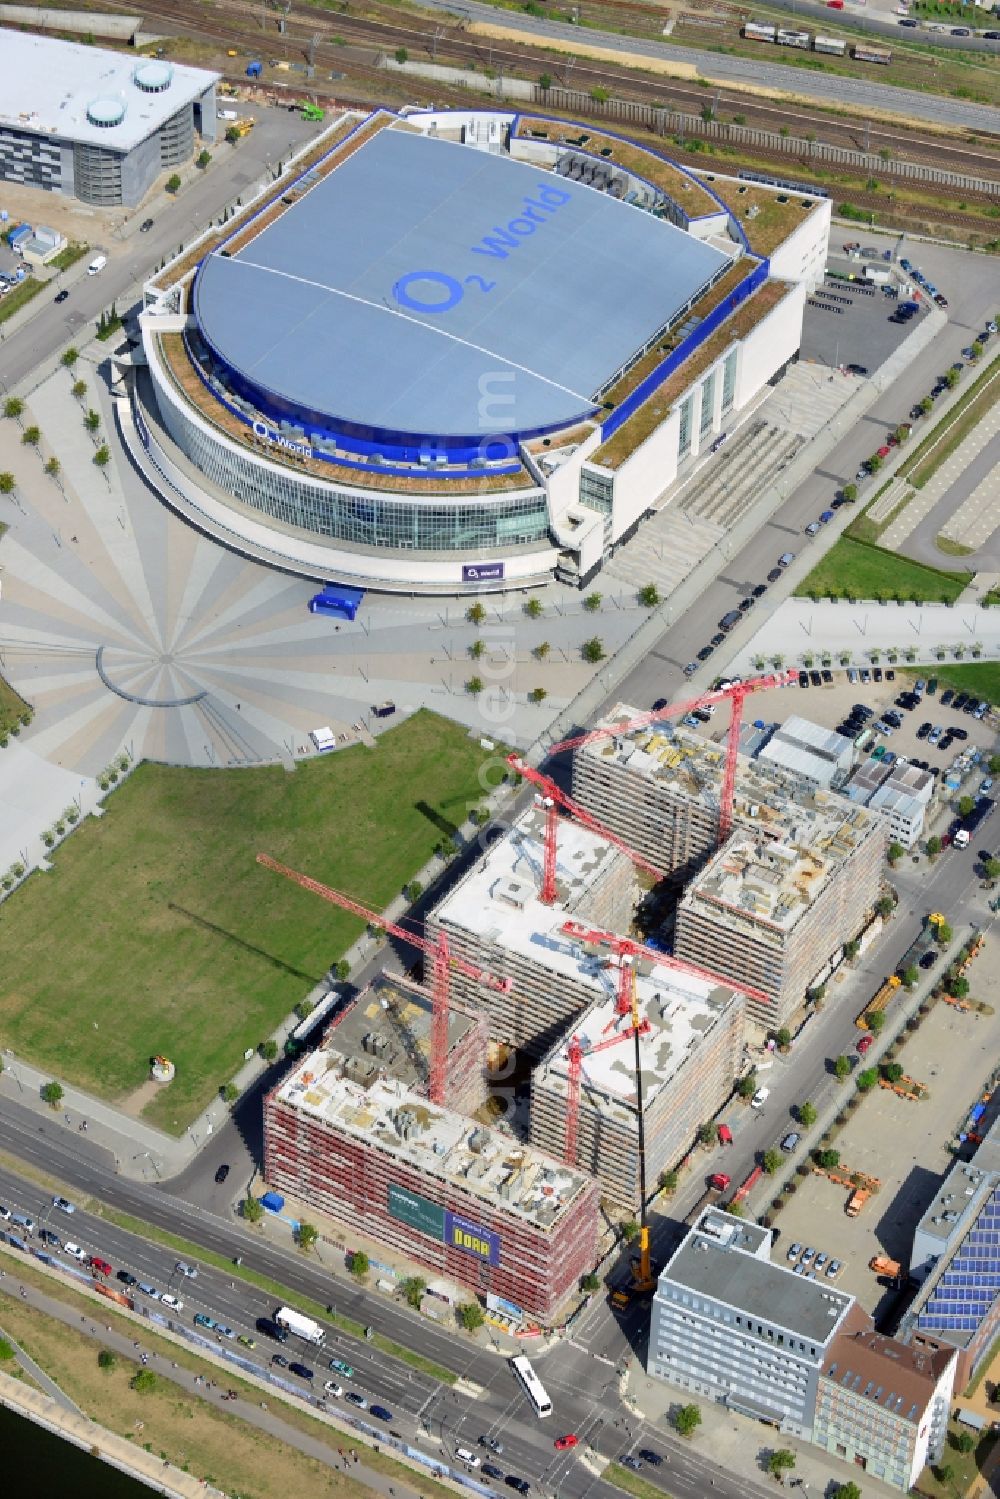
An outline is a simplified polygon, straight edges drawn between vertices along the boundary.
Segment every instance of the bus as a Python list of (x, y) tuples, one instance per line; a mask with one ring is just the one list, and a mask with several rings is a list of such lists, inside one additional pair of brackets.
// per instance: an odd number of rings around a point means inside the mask
[(539, 1418), (549, 1417), (552, 1412), (552, 1404), (545, 1390), (534, 1371), (530, 1362), (525, 1356), (516, 1356), (510, 1359), (510, 1366), (532, 1403)]

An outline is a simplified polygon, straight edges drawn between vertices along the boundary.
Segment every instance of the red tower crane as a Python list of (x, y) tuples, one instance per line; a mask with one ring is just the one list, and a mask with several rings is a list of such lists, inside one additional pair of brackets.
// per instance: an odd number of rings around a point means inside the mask
[[(741, 981), (721, 976), (711, 971), (648, 946), (633, 938), (621, 936), (568, 919), (562, 923), (560, 930), (566, 936), (576, 941), (603, 947), (612, 955), (626, 957), (630, 963), (641, 958), (656, 966), (696, 978), (715, 986), (728, 987), (762, 1003), (772, 1003), (770, 996)], [(620, 980), (616, 1011), (616, 1016), (628, 1014), (632, 1003), (632, 983)]]
[(563, 806), (581, 824), (624, 852), (638, 866), (646, 870), (659, 882), (666, 875), (642, 855), (635, 851), (622, 839), (602, 825), (592, 814), (578, 804), (548, 776), (531, 766), (515, 753), (507, 757), (507, 764), (525, 779), (538, 788), (546, 814), (543, 877), (539, 900), (550, 906), (556, 899), (556, 864), (558, 807)]
[(257, 863), (278, 873), (305, 889), (377, 926), (414, 947), (433, 961), (432, 1014), (429, 1079), (429, 1097), (434, 1104), (444, 1104), (447, 1054), (447, 1028), (450, 999), (450, 972), (452, 968), (466, 976), (502, 993), (509, 993), (512, 987), (511, 978), (500, 979), (450, 953), (446, 935), (442, 928), (436, 942), (431, 942), (395, 924), (346, 895), (282, 864), (264, 853), (256, 855)]
[(682, 717), (696, 709), (728, 701), (731, 707), (731, 718), (720, 798), (719, 842), (725, 841), (732, 827), (736, 772), (743, 704), (747, 697), (758, 691), (787, 685), (798, 678), (796, 672), (786, 671), (747, 679), (724, 689), (713, 690), (697, 698), (643, 713), (630, 720), (594, 729), (554, 745), (549, 751), (550, 757), (607, 738), (634, 731), (670, 718)]
[[(585, 1047), (579, 1035), (572, 1036), (567, 1046), (568, 1076), (568, 1086), (564, 1158), (567, 1165), (571, 1167), (576, 1165), (580, 1096), (582, 1077), (582, 1066), (584, 1059), (633, 1037), (636, 1026), (632, 1025), (611, 1037)], [(639, 1024), (639, 1035), (649, 1034), (653, 1028), (645, 1017)]]

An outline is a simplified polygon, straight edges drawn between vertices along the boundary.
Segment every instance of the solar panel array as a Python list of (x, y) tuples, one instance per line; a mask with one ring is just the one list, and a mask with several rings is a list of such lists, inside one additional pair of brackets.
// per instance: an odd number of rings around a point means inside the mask
[(917, 1320), (918, 1327), (925, 1330), (944, 1329), (972, 1332), (977, 1330), (1000, 1293), (1000, 1185), (998, 1185), (984, 1204), (972, 1228), (949, 1266), (944, 1272)]

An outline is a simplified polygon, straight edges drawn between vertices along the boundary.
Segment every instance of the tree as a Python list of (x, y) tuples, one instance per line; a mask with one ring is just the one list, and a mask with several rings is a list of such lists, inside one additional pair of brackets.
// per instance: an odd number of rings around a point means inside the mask
[(899, 424), (895, 429), (894, 434), (898, 445), (903, 445), (909, 438), (911, 430), (908, 423)]
[(580, 1286), (582, 1290), (588, 1294), (592, 1294), (598, 1290), (601, 1282), (599, 1276), (593, 1272), (589, 1272), (581, 1278)]
[(860, 941), (857, 939), (850, 939), (844, 946), (844, 956), (848, 961), (852, 961), (856, 959), (860, 952)]
[(935, 937), (938, 944), (943, 947), (949, 945), (953, 939), (953, 929), (947, 922), (941, 922), (936, 925)]
[(463, 1328), (468, 1332), (473, 1333), (484, 1325), (485, 1317), (479, 1302), (472, 1302), (461, 1305), (458, 1310), (458, 1317)]
[(117, 1366), (117, 1357), (110, 1349), (103, 1349), (99, 1352), (97, 1361), (99, 1366), (104, 1372), (109, 1373)]
[(313, 1225), (307, 1222), (300, 1222), (297, 1231), (297, 1241), (300, 1249), (307, 1252), (315, 1246), (319, 1236), (318, 1229)]
[(46, 462), (44, 466), (44, 470), (47, 475), (53, 478), (58, 478), (61, 471), (61, 465), (58, 459), (53, 454)]
[(933, 399), (929, 396), (925, 396), (919, 403), (922, 413), (925, 415), (929, 414), (933, 408)]
[(481, 638), (477, 637), (474, 641), (471, 642), (468, 648), (468, 653), (472, 659), (479, 659), (484, 655), (486, 648), (485, 643)]
[(827, 1148), (816, 1152), (816, 1162), (823, 1170), (831, 1170), (836, 1169), (840, 1162), (840, 1154), (838, 1150)]
[(539, 660), (544, 660), (549, 654), (551, 649), (549, 641), (543, 641), (536, 646), (533, 651), (534, 656)]
[(269, 1038), (260, 1045), (260, 1055), (266, 1061), (271, 1062), (275, 1060), (278, 1054), (278, 1044), (273, 1038)]
[(845, 1080), (851, 1074), (851, 1059), (846, 1055), (842, 1054), (836, 1058), (833, 1065), (834, 1075), (841, 1081)]
[(739, 1079), (736, 1084), (736, 1090), (737, 1094), (741, 1099), (746, 1100), (752, 1099), (757, 1090), (758, 1086), (757, 1075), (752, 1071)]
[(797, 1105), (796, 1114), (799, 1123), (806, 1129), (811, 1128), (816, 1122), (817, 1116), (817, 1112), (814, 1105), (809, 1100)]
[(908, 990), (912, 990), (916, 986), (919, 981), (919, 970), (916, 965), (909, 964), (901, 976), (903, 984)]
[(486, 617), (486, 610), (484, 606), (480, 601), (475, 601), (466, 611), (466, 621), (477, 626), (481, 625)]
[(780, 1449), (770, 1454), (768, 1462), (768, 1470), (776, 1479), (780, 1479), (785, 1472), (793, 1470), (796, 1464), (796, 1458), (794, 1453), (787, 1449)]
[[(312, 1002), (307, 997), (297, 1002), (294, 1008), (294, 1012), (299, 1020), (305, 1020), (312, 1011), (314, 1007)], [(380, 934), (382, 929), (379, 929)]]
[(534, 619), (539, 617), (543, 614), (544, 607), (540, 599), (533, 597), (524, 602), (524, 613), (529, 617)]
[(584, 660), (591, 664), (595, 664), (604, 658), (605, 653), (602, 641), (597, 636), (585, 641), (582, 647), (582, 655)]
[(181, 178), (177, 173), (173, 173), (168, 179), (165, 185), (167, 191), (173, 194), (177, 193), (181, 186)]
[(971, 344), (972, 358), (977, 359), (983, 354), (983, 345), (978, 339)]
[(9, 397), (5, 400), (3, 410), (4, 416), (10, 419), (19, 420), (24, 411), (24, 404), (22, 400), (16, 397)]
[(403, 894), (410, 903), (414, 903), (419, 899), (423, 892), (423, 887), (420, 881), (412, 878), (403, 888)]
[(870, 1091), (876, 1086), (878, 1079), (877, 1069), (873, 1068), (869, 1068), (858, 1073), (855, 1080), (856, 1087), (859, 1093), (864, 1094)]
[(886, 1019), (884, 1012), (877, 1011), (868, 1016), (868, 1023), (869, 1031), (877, 1037), (881, 1033), (884, 1028)]
[(110, 449), (106, 444), (102, 444), (95, 452), (93, 458), (94, 464), (103, 470), (109, 464), (111, 457)]
[(891, 915), (894, 908), (894, 901), (890, 896), (886, 895), (881, 897), (876, 901), (875, 906), (876, 913), (884, 919)]
[(349, 1268), (351, 1275), (360, 1280), (364, 1280), (369, 1273), (370, 1267), (369, 1257), (364, 1251), (356, 1250), (351, 1255)]
[(956, 1440), (956, 1446), (961, 1453), (967, 1455), (973, 1451), (976, 1445), (976, 1439), (970, 1431), (963, 1431), (958, 1436)]
[(965, 978), (961, 976), (957, 976), (946, 981), (946, 987), (953, 998), (959, 999), (963, 999), (968, 996), (970, 989), (969, 981)]
[(650, 583), (639, 589), (638, 596), (638, 600), (641, 605), (648, 608), (656, 607), (660, 603), (661, 599), (660, 593), (654, 584)]
[(936, 835), (932, 835), (927, 841), (926, 846), (926, 851), (929, 858), (934, 859), (941, 852), (942, 846), (942, 841), (940, 837)]
[(879, 471), (882, 465), (882, 459), (877, 453), (870, 456), (865, 462), (865, 466), (870, 474), (874, 475)]
[(86, 382), (82, 379), (77, 379), (72, 386), (72, 395), (79, 400), (86, 396), (87, 392), (87, 387)]
[(345, 958), (338, 961), (335, 970), (335, 976), (338, 982), (344, 983), (350, 978), (351, 970), (350, 962)]
[(79, 351), (74, 347), (68, 347), (61, 356), (61, 363), (64, 368), (68, 369), (72, 369), (79, 357)]
[(773, 1148), (766, 1151), (762, 1158), (762, 1164), (765, 1171), (770, 1175), (775, 1174), (780, 1168), (782, 1161), (782, 1153), (777, 1149)]
[(131, 1387), (135, 1392), (146, 1395), (155, 1392), (159, 1385), (159, 1380), (154, 1371), (148, 1368), (141, 1368), (129, 1381)]
[(861, 1490), (857, 1484), (851, 1481), (838, 1485), (829, 1493), (829, 1499), (862, 1499)]
[(939, 1482), (944, 1485), (951, 1485), (954, 1478), (954, 1465), (945, 1463), (934, 1466), (933, 1471)]
[(8, 495), (12, 493), (16, 486), (15, 476), (9, 472), (5, 471), (0, 473), (0, 494), (4, 495)]
[(995, 754), (990, 756), (988, 763), (990, 774), (995, 776), (1000, 774), (1000, 755)]
[(228, 144), (235, 145), (241, 138), (241, 133), (235, 125), (230, 125), (225, 132), (225, 139)]
[(64, 1091), (61, 1085), (55, 1081), (51, 1081), (43, 1085), (40, 1092), (41, 1099), (54, 1109), (58, 1108), (64, 1096)]
[(895, 1084), (899, 1082), (903, 1076), (903, 1069), (901, 1064), (893, 1062), (883, 1064), (880, 1069), (882, 1075), (886, 1081)]
[(894, 841), (889, 844), (887, 852), (888, 861), (892, 864), (896, 864), (900, 859), (904, 857), (905, 849), (900, 843)]
[(228, 1104), (234, 1103), (237, 1099), (239, 1095), (239, 1090), (237, 1086), (233, 1081), (228, 1081), (220, 1090), (221, 1096), (224, 1102)]
[(467, 694), (474, 696), (480, 695), (484, 688), (484, 684), (482, 680), (479, 676), (474, 676), (466, 680), (465, 685), (465, 690)]
[(540, 704), (547, 696), (547, 690), (541, 687), (535, 687), (528, 692), (528, 700), (534, 704)]
[(844, 501), (850, 503), (856, 500), (858, 492), (856, 483), (849, 483), (842, 486), (841, 492), (841, 496)]
[(959, 814), (964, 818), (970, 816), (975, 807), (975, 799), (970, 795), (963, 795), (960, 799), (958, 805)]
[(637, 1220), (631, 1218), (621, 1221), (620, 1230), (623, 1238), (626, 1243), (631, 1243), (638, 1237), (640, 1230), (640, 1226)]
[(790, 1029), (787, 1027), (781, 1027), (775, 1034), (774, 1039), (777, 1046), (781, 1051), (785, 1051), (790, 1047), (792, 1038)]
[(252, 1225), (260, 1223), (264, 1215), (264, 1209), (259, 1199), (248, 1193), (241, 1205), (241, 1215), (245, 1221)]
[(954, 389), (958, 382), (960, 377), (958, 372), (953, 369), (949, 368), (946, 372), (944, 376), (945, 383), (949, 389)]
[(96, 431), (100, 425), (100, 414), (92, 408), (89, 409), (84, 418), (84, 424), (87, 430), (92, 433)]
[(589, 612), (596, 612), (600, 609), (602, 601), (602, 594), (598, 592), (592, 592), (583, 599), (583, 608)]
[(658, 1184), (661, 1191), (668, 1195), (676, 1191), (679, 1181), (679, 1173), (675, 1170), (671, 1169), (660, 1173), (658, 1180)]
[(994, 857), (987, 857), (983, 862), (984, 873), (988, 879), (993, 880), (1000, 878), (1000, 860)]
[(697, 1135), (698, 1143), (707, 1146), (712, 1144), (716, 1138), (716, 1130), (714, 1125), (710, 1123), (704, 1123), (698, 1127)]
[(538, 85), (543, 92), (547, 92), (551, 88), (553, 80), (551, 76), (547, 73), (543, 73), (539, 76)]
[(676, 1432), (685, 1437), (691, 1437), (701, 1424), (702, 1420), (700, 1409), (697, 1405), (689, 1404), (678, 1409), (674, 1416), (674, 1424)]
[(196, 160), (196, 164), (199, 168), (204, 170), (210, 164), (212, 159), (211, 154), (207, 149), (202, 149)]
[(417, 1310), (420, 1309), (427, 1282), (420, 1276), (410, 1276), (401, 1281), (399, 1287), (408, 1305)]
[(408, 52), (406, 48), (402, 46), (396, 49), (396, 50), (394, 55), (396, 62), (402, 66), (408, 61)]

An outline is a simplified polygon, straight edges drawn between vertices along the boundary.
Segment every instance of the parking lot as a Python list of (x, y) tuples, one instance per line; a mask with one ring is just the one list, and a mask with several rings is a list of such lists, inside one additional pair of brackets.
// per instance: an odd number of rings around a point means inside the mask
[[(973, 995), (994, 1005), (992, 1017), (959, 1011), (944, 1002), (935, 1005), (919, 1029), (909, 1037), (898, 1056), (905, 1073), (929, 1087), (929, 1098), (914, 1103), (880, 1087), (871, 1091), (831, 1142), (846, 1167), (880, 1179), (881, 1186), (855, 1219), (845, 1215), (850, 1190), (814, 1174), (798, 1178), (798, 1188), (774, 1221), (780, 1232), (776, 1255), (784, 1259), (795, 1241), (841, 1261), (843, 1269), (835, 1284), (854, 1294), (867, 1311), (876, 1311), (888, 1291), (868, 1267), (871, 1256), (882, 1253), (908, 1267), (914, 1229), (954, 1159), (946, 1148), (994, 1068), (1000, 1043), (1000, 981), (990, 978), (990, 957), (984, 956), (969, 971)], [(850, 1079), (843, 1084), (845, 1102), (854, 1090)]]
[[(937, 770), (942, 783), (945, 771), (960, 753), (980, 752), (986, 759), (996, 751), (996, 737), (989, 718), (977, 721), (972, 715), (954, 709), (954, 702), (942, 705), (945, 686), (936, 687), (934, 693), (925, 692), (916, 709), (893, 708), (894, 699), (920, 679), (916, 670), (880, 667), (881, 681), (875, 682), (871, 668), (868, 682), (849, 682), (847, 670), (829, 667), (830, 683), (822, 682), (822, 668), (814, 668), (822, 685), (765, 690), (755, 694), (743, 708), (748, 721), (781, 722), (794, 713), (834, 730), (850, 715), (856, 703), (873, 710), (867, 726), (875, 726), (884, 710), (896, 711), (902, 726), (888, 734), (874, 732), (866, 750), (883, 746), (885, 752), (926, 764), (931, 771)], [(701, 725), (716, 741), (723, 738), (728, 727), (728, 706), (720, 704), (709, 725)], [(958, 729), (959, 733), (945, 749), (946, 733), (935, 745), (917, 735), (924, 723), (945, 731)], [(973, 769), (961, 789), (974, 795), (989, 772)], [(932, 676), (925, 676), (928, 687), (936, 681)], [(892, 672), (892, 680), (886, 680), (886, 672)]]
[[(866, 287), (860, 282), (849, 283), (828, 275), (821, 286), (808, 297), (804, 312), (801, 357), (832, 367), (858, 366), (867, 373), (874, 373), (898, 347), (926, 314), (923, 310), (911, 322), (902, 325), (889, 320), (899, 305), (897, 300), (886, 295), (879, 286)], [(828, 265), (841, 275), (863, 276), (864, 263), (831, 253)], [(872, 265), (883, 267), (885, 263), (872, 261)], [(907, 414), (901, 410), (900, 421)]]

